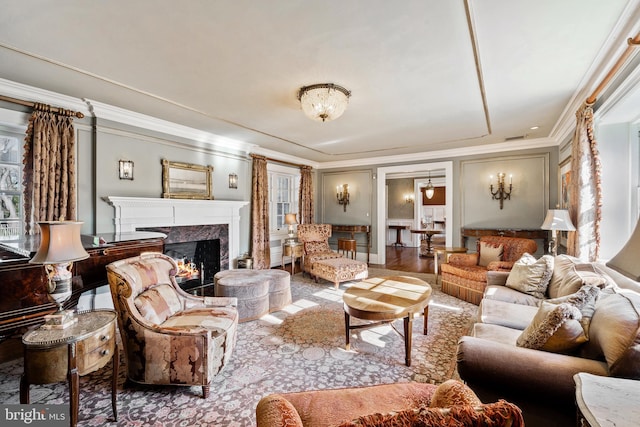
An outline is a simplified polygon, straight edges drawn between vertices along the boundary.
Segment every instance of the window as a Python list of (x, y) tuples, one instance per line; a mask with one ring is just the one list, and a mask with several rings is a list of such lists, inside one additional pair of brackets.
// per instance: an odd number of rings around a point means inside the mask
[(21, 217), (22, 199), (22, 150), (20, 138), (8, 132), (0, 131), (0, 207), (1, 211), (0, 218), (0, 240), (9, 240), (19, 238), (22, 234), (22, 221)]
[(284, 221), (286, 213), (298, 213), (298, 196), (300, 176), (298, 169), (276, 165), (268, 164), (270, 207), (270, 233), (286, 232), (287, 227)]

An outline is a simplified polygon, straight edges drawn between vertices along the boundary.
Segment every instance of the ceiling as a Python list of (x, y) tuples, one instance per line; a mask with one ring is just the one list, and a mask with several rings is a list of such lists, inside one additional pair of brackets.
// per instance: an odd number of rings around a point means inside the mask
[[(174, 0), (32, 1), (0, 0), (0, 78), (78, 98), (99, 102), (165, 120), (255, 146), (255, 150), (326, 165), (381, 157), (401, 160), (464, 149), (491, 150), (507, 141), (510, 149), (562, 143), (577, 106), (595, 86), (612, 54), (630, 34), (623, 34), (638, 11), (638, 0), (445, 0), (326, 0), (320, 3), (295, 0), (195, 0), (180, 2)], [(353, 92), (345, 115), (326, 124), (305, 118), (296, 96), (301, 86), (328, 82), (339, 84)]]

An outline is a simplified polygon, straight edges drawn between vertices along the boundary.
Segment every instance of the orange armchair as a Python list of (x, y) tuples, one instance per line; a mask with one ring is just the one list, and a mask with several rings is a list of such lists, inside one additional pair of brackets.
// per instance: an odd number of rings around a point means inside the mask
[(487, 272), (492, 271), (500, 271), (509, 272), (517, 260), (525, 253), (534, 254), (537, 250), (537, 243), (531, 239), (496, 236), (484, 236), (477, 240), (477, 252), (466, 254), (451, 254), (447, 263), (441, 265), (442, 277), (442, 291), (448, 294), (469, 302), (479, 305), (487, 284)]

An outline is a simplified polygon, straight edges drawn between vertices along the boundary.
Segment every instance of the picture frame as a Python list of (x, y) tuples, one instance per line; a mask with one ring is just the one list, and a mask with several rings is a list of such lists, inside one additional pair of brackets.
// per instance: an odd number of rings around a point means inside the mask
[(163, 171), (162, 176), (163, 198), (213, 200), (212, 183), (212, 177), (213, 167), (209, 165), (205, 166), (187, 163), (175, 162), (164, 159), (162, 161)]
[[(559, 164), (558, 173), (559, 174), (558, 179), (559, 191), (558, 195), (559, 199), (559, 204), (561, 209), (568, 209), (569, 206), (570, 192), (569, 186), (571, 181), (571, 157), (568, 157)], [(567, 246), (567, 238), (568, 232), (564, 231), (558, 231), (558, 244), (566, 248)]]

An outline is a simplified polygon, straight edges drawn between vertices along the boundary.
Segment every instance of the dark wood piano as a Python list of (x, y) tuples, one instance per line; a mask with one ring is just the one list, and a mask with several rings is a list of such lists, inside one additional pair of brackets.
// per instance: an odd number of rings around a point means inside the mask
[[(39, 244), (39, 236), (26, 236), (22, 241), (0, 242), (0, 337), (11, 335), (17, 329), (43, 323), (43, 316), (56, 311), (56, 306), (49, 301), (46, 288), (46, 280), (43, 266), (28, 262), (36, 252)], [(80, 294), (107, 284), (105, 265), (117, 260), (136, 256), (143, 252), (154, 251), (162, 253), (165, 235), (161, 233), (143, 232), (117, 234), (102, 234), (94, 236), (82, 236), (83, 245), (90, 256), (86, 259), (76, 262), (73, 267), (73, 295), (65, 304), (65, 308), (73, 308), (77, 306)]]

